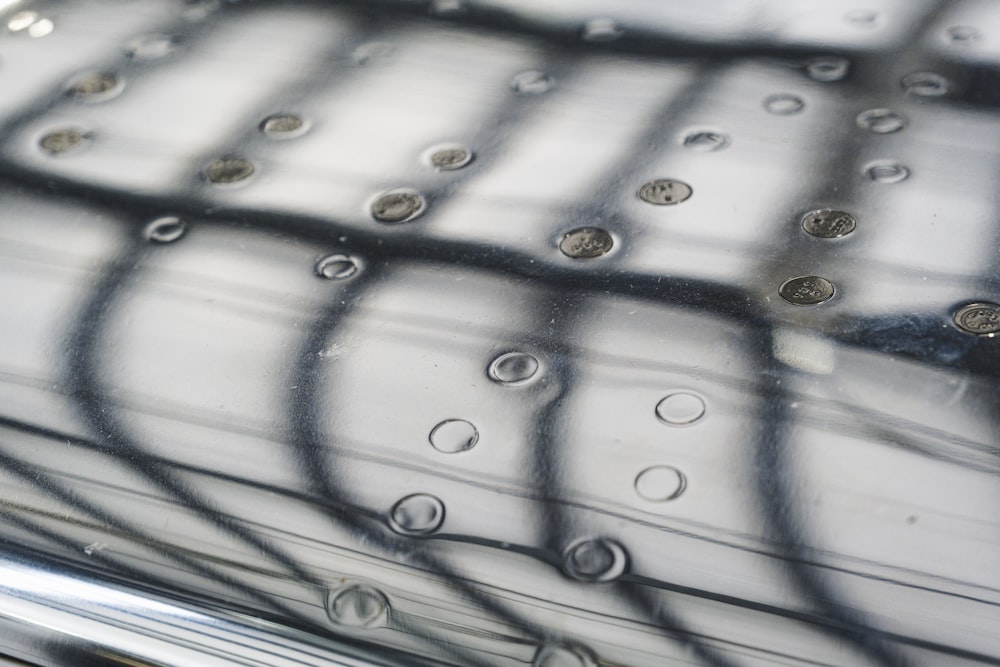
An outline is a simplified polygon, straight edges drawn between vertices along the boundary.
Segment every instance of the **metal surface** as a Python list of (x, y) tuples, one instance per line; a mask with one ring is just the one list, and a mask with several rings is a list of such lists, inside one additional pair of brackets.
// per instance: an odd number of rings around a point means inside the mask
[(0, 653), (41, 664), (430, 664), (562, 667), (645, 665), (910, 667), (1000, 664), (1000, 387), (997, 175), (1000, 171), (1000, 4), (984, 0), (758, 0), (743, 2), (460, 0), (319, 3), (143, 0), (0, 1)]

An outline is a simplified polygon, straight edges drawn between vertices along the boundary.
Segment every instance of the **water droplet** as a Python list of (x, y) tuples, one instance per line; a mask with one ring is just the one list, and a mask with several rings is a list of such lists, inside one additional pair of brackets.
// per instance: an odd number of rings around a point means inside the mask
[(300, 136), (306, 132), (308, 128), (307, 123), (299, 116), (292, 114), (277, 114), (268, 117), (260, 123), (259, 128), (263, 133), (271, 138), (278, 139), (286, 139)]
[(947, 29), (946, 34), (948, 38), (952, 43), (959, 44), (967, 44), (980, 40), (982, 35), (976, 28), (965, 26), (954, 26)]
[(900, 114), (887, 109), (872, 109), (861, 112), (856, 118), (856, 123), (861, 128), (877, 134), (887, 134), (896, 132), (902, 130), (907, 124), (906, 118)]
[(820, 238), (839, 238), (851, 233), (856, 229), (857, 223), (856, 218), (851, 214), (841, 211), (829, 209), (810, 211), (802, 217), (801, 223), (803, 230), (813, 236)]
[(706, 404), (700, 396), (689, 392), (675, 392), (661, 399), (655, 409), (656, 415), (662, 422), (673, 425), (685, 425), (695, 423), (703, 417), (706, 411)]
[(844, 17), (847, 22), (862, 27), (871, 27), (875, 25), (879, 17), (878, 12), (868, 9), (856, 9), (847, 13)]
[(88, 72), (73, 79), (68, 88), (70, 94), (80, 100), (90, 102), (104, 101), (118, 95), (124, 87), (124, 82), (115, 74), (111, 72)]
[(624, 549), (614, 541), (602, 538), (596, 538), (579, 541), (569, 547), (564, 554), (564, 569), (567, 575), (578, 580), (592, 582), (605, 582), (610, 581), (622, 575), (626, 569), (627, 561)]
[(39, 143), (40, 147), (45, 151), (53, 155), (59, 155), (80, 148), (89, 143), (93, 137), (91, 133), (72, 128), (65, 128), (47, 134), (42, 137)]
[(769, 113), (777, 115), (792, 115), (800, 113), (805, 108), (805, 101), (800, 97), (795, 95), (782, 93), (769, 96), (764, 101), (764, 107)]
[(870, 163), (864, 167), (864, 174), (871, 180), (878, 183), (889, 184), (893, 184), (901, 182), (905, 180), (909, 177), (910, 173), (909, 169), (896, 161), (884, 160)]
[(588, 21), (584, 26), (582, 36), (585, 41), (594, 42), (610, 42), (619, 39), (625, 32), (624, 28), (614, 20), (609, 18), (596, 18)]
[(832, 56), (814, 58), (807, 61), (805, 69), (807, 76), (811, 79), (818, 82), (833, 82), (843, 80), (847, 75), (850, 68), (850, 61), (845, 58)]
[(574, 647), (549, 644), (541, 646), (532, 663), (532, 667), (593, 667), (597, 661), (582, 647)]
[(692, 150), (707, 152), (720, 150), (726, 148), (730, 142), (729, 138), (726, 134), (718, 132), (705, 130), (690, 133), (685, 136), (683, 140), (683, 145)]
[(41, 38), (51, 34), (54, 30), (55, 25), (50, 19), (41, 19), (30, 26), (27, 30), (28, 35), (33, 38)]
[(255, 167), (249, 160), (238, 157), (226, 157), (213, 160), (205, 168), (204, 175), (211, 182), (217, 184), (227, 184), (242, 181), (250, 177), (255, 172)]
[(539, 368), (539, 362), (533, 355), (523, 352), (509, 352), (496, 357), (489, 366), (488, 375), (493, 381), (506, 385), (512, 385), (523, 384), (532, 378), (537, 372)]
[(592, 259), (606, 254), (612, 249), (614, 242), (610, 234), (605, 230), (594, 227), (585, 227), (572, 230), (564, 235), (559, 245), (561, 252), (568, 257), (576, 259)]
[(950, 90), (950, 83), (946, 78), (938, 74), (930, 72), (915, 72), (902, 77), (901, 84), (906, 93), (917, 96), (926, 97), (935, 97), (944, 95)]
[(398, 501), (391, 510), (390, 517), (390, 525), (396, 532), (412, 535), (423, 535), (431, 533), (439, 529), (443, 522), (445, 515), (445, 509), (443, 503), (435, 496), (420, 493), (408, 496)]
[(358, 65), (363, 65), (384, 63), (390, 60), (394, 56), (396, 48), (394, 45), (384, 42), (369, 42), (356, 48), (353, 53), (353, 58)]
[(649, 467), (638, 474), (635, 480), (635, 490), (640, 497), (650, 502), (664, 502), (675, 499), (683, 493), (686, 487), (686, 478), (680, 470), (670, 466), (661, 465)]
[(542, 72), (535, 70), (529, 70), (520, 73), (514, 76), (510, 84), (512, 89), (518, 93), (531, 95), (544, 93), (550, 90), (554, 85), (554, 80), (548, 75)]
[(430, 7), (430, 12), (435, 15), (442, 16), (452, 16), (460, 14), (466, 10), (462, 0), (432, 0)]
[(779, 288), (779, 295), (787, 302), (797, 306), (807, 306), (816, 305), (827, 301), (834, 296), (835, 290), (834, 285), (824, 278), (817, 276), (800, 276), (785, 281)]
[(469, 164), (473, 158), (473, 153), (467, 148), (459, 144), (446, 144), (433, 147), (424, 153), (423, 158), (427, 164), (441, 171), (457, 170)]
[(186, 233), (186, 223), (179, 218), (174, 216), (166, 216), (154, 220), (147, 225), (144, 231), (145, 237), (151, 241), (159, 243), (168, 243), (173, 242), (181, 238)]
[(152, 34), (138, 37), (128, 42), (126, 46), (126, 53), (135, 60), (153, 60), (165, 57), (173, 53), (177, 45), (177, 41), (175, 37), (159, 34)]
[(474, 425), (466, 420), (458, 419), (450, 419), (441, 422), (434, 427), (429, 436), (429, 441), (435, 449), (444, 453), (456, 453), (470, 449), (476, 445), (479, 439), (479, 433)]
[(332, 280), (343, 280), (351, 277), (357, 273), (360, 269), (360, 264), (358, 260), (348, 254), (336, 253), (321, 258), (315, 265), (314, 270), (317, 276)]
[(680, 203), (690, 198), (693, 192), (692, 187), (683, 182), (671, 179), (658, 179), (645, 183), (638, 191), (638, 196), (645, 202), (656, 205), (672, 205)]
[(350, 584), (330, 592), (327, 601), (327, 612), (329, 617), (335, 624), (358, 628), (371, 627), (384, 621), (389, 611), (389, 604), (385, 594), (368, 584)]
[(957, 327), (964, 332), (972, 334), (993, 337), (1000, 332), (1000, 305), (982, 302), (969, 304), (962, 307), (955, 313), (953, 320)]
[(17, 13), (8, 20), (7, 27), (10, 32), (19, 32), (25, 30), (35, 23), (39, 18), (38, 13), (33, 11), (23, 11)]
[(411, 190), (398, 189), (381, 194), (371, 203), (370, 208), (371, 215), (378, 221), (386, 223), (399, 223), (411, 220), (419, 216), (425, 208), (425, 199), (418, 193)]

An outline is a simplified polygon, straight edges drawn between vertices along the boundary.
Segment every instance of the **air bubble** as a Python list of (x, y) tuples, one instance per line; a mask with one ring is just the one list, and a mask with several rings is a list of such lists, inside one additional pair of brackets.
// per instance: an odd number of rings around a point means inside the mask
[(703, 417), (706, 411), (705, 401), (698, 395), (688, 392), (674, 392), (660, 400), (655, 409), (656, 415), (662, 422), (673, 425), (686, 425), (695, 423)]
[(476, 445), (479, 439), (479, 434), (476, 428), (472, 423), (462, 419), (451, 419), (440, 422), (430, 431), (429, 440), (434, 448), (444, 453), (457, 453), (470, 449)]
[(371, 42), (362, 45), (356, 48), (353, 53), (353, 58), (358, 65), (364, 65), (384, 63), (388, 61), (394, 56), (396, 48), (394, 45), (384, 42)]
[(473, 160), (473, 152), (461, 144), (443, 144), (428, 149), (423, 155), (424, 162), (430, 166), (440, 171), (447, 171), (456, 170), (466, 166)]
[(968, 26), (954, 26), (947, 29), (946, 34), (948, 38), (952, 43), (959, 44), (968, 44), (980, 40), (982, 36), (980, 32), (975, 28)]
[(790, 94), (775, 94), (766, 98), (763, 103), (764, 107), (769, 113), (777, 115), (792, 115), (800, 113), (805, 108), (805, 102), (801, 97)]
[(639, 198), (648, 203), (661, 206), (678, 204), (690, 198), (693, 193), (692, 187), (681, 181), (670, 179), (656, 179), (642, 185), (637, 192)]
[(719, 132), (707, 130), (702, 130), (687, 134), (683, 140), (683, 145), (692, 150), (704, 152), (717, 151), (725, 148), (730, 144), (730, 139), (726, 134)]
[(550, 90), (554, 85), (554, 80), (548, 75), (540, 71), (534, 70), (528, 70), (520, 73), (514, 76), (510, 84), (512, 89), (517, 93), (531, 95), (544, 93)]
[(594, 42), (609, 42), (617, 40), (625, 33), (624, 28), (614, 20), (609, 18), (596, 18), (588, 21), (584, 26), (582, 33), (582, 37), (585, 41)]
[(389, 611), (389, 604), (385, 595), (377, 589), (367, 584), (350, 584), (330, 592), (327, 601), (327, 613), (333, 623), (340, 625), (357, 628), (371, 627), (381, 623), (386, 619)]
[(488, 369), (488, 376), (495, 382), (506, 385), (516, 385), (524, 383), (531, 379), (537, 372), (539, 368), (539, 362), (533, 355), (523, 352), (509, 352), (499, 356), (492, 361)]
[(398, 501), (393, 507), (390, 514), (390, 525), (397, 532), (410, 535), (424, 535), (435, 532), (442, 525), (445, 514), (444, 504), (434, 495), (420, 493), (408, 496)]
[(578, 541), (569, 547), (565, 552), (563, 557), (564, 569), (567, 575), (575, 579), (590, 582), (607, 582), (615, 579), (623, 574), (627, 565), (627, 559), (624, 549), (616, 542), (602, 538)]
[(77, 99), (89, 102), (95, 102), (104, 101), (118, 95), (124, 87), (124, 82), (113, 72), (88, 72), (73, 79), (69, 87), (70, 94)]
[(900, 114), (887, 109), (872, 109), (861, 112), (856, 118), (856, 124), (861, 128), (877, 134), (887, 134), (896, 132), (902, 130), (907, 124), (906, 118)]
[(49, 154), (56, 155), (60, 155), (82, 147), (87, 144), (92, 140), (92, 134), (84, 131), (72, 128), (65, 128), (47, 134), (42, 137), (39, 143), (40, 147)]
[(819, 276), (799, 276), (786, 281), (780, 286), (778, 291), (780, 296), (789, 303), (796, 306), (812, 306), (826, 302), (834, 296), (836, 287), (828, 280)]
[(818, 82), (833, 82), (843, 80), (847, 75), (850, 68), (850, 61), (845, 58), (839, 57), (818, 57), (808, 61), (805, 68), (807, 76), (811, 79)]
[(146, 239), (158, 243), (170, 243), (179, 240), (186, 232), (186, 223), (179, 218), (174, 216), (166, 216), (154, 220), (147, 225), (144, 231)]
[(686, 478), (682, 472), (676, 468), (669, 466), (661, 465), (647, 468), (638, 474), (634, 483), (637, 494), (642, 498), (651, 502), (666, 502), (677, 498), (683, 493), (686, 487)]
[(398, 223), (410, 221), (422, 214), (426, 204), (424, 198), (418, 193), (412, 190), (398, 189), (381, 194), (370, 204), (370, 212), (373, 218), (380, 222), (387, 223)]
[(315, 264), (314, 271), (317, 276), (331, 280), (344, 280), (353, 276), (360, 270), (359, 261), (353, 257), (349, 255), (341, 253), (335, 253), (322, 258)]
[(262, 132), (270, 138), (279, 139), (286, 139), (301, 136), (308, 128), (307, 123), (300, 116), (292, 114), (277, 114), (268, 117), (261, 122), (259, 127)]
[(255, 167), (249, 160), (238, 157), (226, 157), (211, 161), (204, 170), (205, 177), (211, 182), (217, 184), (227, 184), (234, 183), (248, 179), (255, 172)]
[(572, 230), (564, 235), (559, 244), (560, 251), (568, 257), (575, 259), (593, 259), (604, 255), (611, 251), (614, 244), (613, 237), (604, 229), (593, 227), (585, 227)]
[(897, 162), (888, 160), (883, 160), (870, 163), (864, 167), (863, 172), (867, 178), (875, 182), (885, 184), (894, 184), (906, 180), (910, 174), (909, 168)]
[(581, 647), (562, 646), (548, 643), (540, 648), (532, 663), (532, 667), (593, 667), (597, 662), (590, 653)]
[(906, 93), (917, 96), (924, 97), (936, 97), (945, 95), (950, 90), (950, 83), (946, 78), (938, 74), (931, 72), (915, 72), (902, 77), (901, 84)]
[(176, 38), (167, 35), (157, 34), (139, 36), (126, 44), (126, 53), (135, 60), (156, 60), (167, 56), (175, 51), (177, 44)]

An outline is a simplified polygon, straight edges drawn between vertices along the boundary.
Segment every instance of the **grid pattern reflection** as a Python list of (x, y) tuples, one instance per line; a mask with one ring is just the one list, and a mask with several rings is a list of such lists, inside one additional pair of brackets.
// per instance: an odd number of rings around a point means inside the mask
[[(824, 665), (887, 667), (1000, 664), (998, 392), (1000, 313), (996, 198), (1000, 8), (982, 1), (651, 3), (542, 3), (514, 0), (343, 2), (40, 2), (0, 2), (0, 322), (0, 533), (5, 549), (186, 601), (233, 610), (283, 627), (440, 664), (550, 667)], [(73, 649), (95, 660), (103, 647)]]

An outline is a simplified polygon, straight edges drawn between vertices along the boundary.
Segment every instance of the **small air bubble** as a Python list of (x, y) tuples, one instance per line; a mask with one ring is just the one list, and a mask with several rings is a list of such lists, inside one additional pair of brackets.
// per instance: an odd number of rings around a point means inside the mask
[(818, 276), (799, 276), (786, 281), (780, 286), (778, 291), (780, 296), (789, 303), (796, 306), (812, 306), (826, 302), (834, 296), (836, 287), (828, 280)]
[(904, 116), (888, 109), (871, 109), (861, 112), (856, 118), (856, 122), (858, 127), (877, 134), (887, 134), (899, 131), (906, 127), (907, 122)]
[(560, 251), (568, 257), (575, 259), (592, 259), (605, 255), (613, 249), (614, 241), (610, 234), (605, 230), (594, 227), (585, 227), (569, 231), (564, 235), (559, 244)]
[(370, 207), (370, 212), (373, 218), (380, 222), (387, 223), (398, 223), (410, 221), (422, 214), (426, 205), (424, 198), (418, 193), (411, 190), (400, 189), (384, 193), (375, 198)]
[(356, 48), (353, 53), (353, 58), (358, 65), (364, 65), (384, 63), (390, 60), (394, 56), (396, 49), (394, 45), (384, 42), (371, 42), (362, 45)]
[(170, 243), (179, 240), (186, 232), (186, 223), (179, 218), (174, 216), (169, 216), (155, 219), (147, 225), (145, 229), (145, 237), (149, 240), (158, 243)]
[(260, 123), (259, 129), (270, 138), (279, 139), (286, 139), (301, 136), (308, 129), (307, 124), (301, 117), (293, 114), (277, 114), (268, 117)]
[(805, 101), (800, 97), (795, 95), (782, 93), (769, 96), (764, 101), (763, 105), (767, 112), (777, 115), (793, 115), (802, 112), (805, 107)]
[(385, 595), (377, 589), (367, 584), (350, 584), (336, 590), (331, 591), (327, 599), (327, 613), (333, 623), (340, 625), (357, 628), (371, 627), (381, 623), (386, 619), (389, 611), (389, 604)]
[(669, 395), (660, 400), (655, 409), (656, 415), (662, 422), (673, 425), (686, 425), (695, 423), (703, 417), (706, 411), (705, 401), (699, 396), (689, 392), (677, 392)]
[(906, 166), (894, 161), (885, 160), (870, 163), (864, 167), (863, 171), (867, 178), (875, 182), (885, 184), (893, 184), (901, 182), (909, 178), (910, 172)]
[(457, 453), (470, 449), (476, 445), (479, 439), (479, 434), (474, 424), (462, 419), (450, 419), (441, 422), (434, 427), (430, 433), (429, 440), (434, 448), (444, 453)]
[(581, 647), (562, 646), (553, 644), (548, 644), (541, 647), (537, 653), (532, 663), (532, 667), (593, 667), (597, 661), (585, 650)]
[(531, 379), (537, 372), (539, 368), (539, 362), (533, 355), (522, 352), (509, 352), (499, 356), (492, 361), (488, 369), (488, 375), (495, 382), (506, 385), (516, 385), (524, 383)]
[(139, 36), (126, 44), (126, 53), (135, 60), (156, 60), (167, 56), (174, 52), (177, 45), (176, 38), (167, 35), (157, 34)]
[(111, 72), (88, 72), (73, 79), (69, 86), (69, 93), (77, 99), (88, 102), (97, 102), (107, 100), (118, 95), (124, 87), (124, 82), (115, 74)]
[(610, 42), (621, 38), (625, 31), (623, 27), (614, 20), (609, 18), (596, 18), (588, 21), (584, 26), (582, 33), (582, 37), (585, 41), (594, 42)]
[(473, 152), (460, 144), (443, 144), (431, 148), (424, 152), (422, 158), (425, 163), (434, 168), (440, 171), (448, 171), (460, 169), (468, 165), (473, 159)]
[(843, 80), (847, 75), (850, 68), (850, 61), (845, 58), (837, 57), (818, 57), (808, 61), (805, 68), (807, 76), (811, 79), (818, 82), (833, 82)]
[(336, 253), (324, 257), (318, 261), (314, 268), (315, 274), (320, 277), (331, 280), (344, 280), (353, 276), (360, 270), (359, 261), (349, 255), (340, 253)]
[(601, 538), (580, 541), (570, 546), (563, 555), (563, 564), (565, 573), (575, 579), (591, 582), (605, 582), (613, 580), (623, 574), (627, 565), (627, 558), (624, 550), (617, 542)]
[(917, 96), (924, 97), (936, 97), (945, 95), (950, 90), (950, 83), (946, 78), (938, 74), (931, 72), (915, 72), (902, 77), (901, 84), (906, 93)]
[(66, 128), (49, 133), (42, 137), (39, 143), (40, 147), (49, 154), (56, 155), (60, 155), (82, 147), (87, 144), (92, 140), (92, 135), (88, 132), (71, 128)]
[(642, 498), (651, 502), (664, 502), (675, 499), (683, 493), (686, 487), (686, 478), (682, 472), (674, 467), (661, 465), (649, 467), (639, 473), (634, 482), (636, 492)]
[(444, 504), (435, 496), (420, 493), (408, 496), (398, 501), (393, 507), (390, 513), (390, 525), (397, 532), (410, 535), (423, 535), (431, 533), (439, 529), (443, 522), (445, 514)]
[(954, 26), (947, 29), (946, 34), (951, 43), (965, 45), (980, 40), (982, 36), (978, 30), (972, 27), (966, 26)]
[(730, 139), (726, 134), (719, 132), (707, 130), (702, 130), (687, 134), (683, 140), (683, 145), (692, 150), (704, 152), (718, 151), (727, 147), (730, 143)]
[(554, 85), (554, 80), (548, 75), (542, 72), (535, 70), (528, 70), (520, 73), (514, 76), (510, 84), (512, 89), (517, 93), (529, 95), (541, 94), (550, 90)]
[(239, 182), (248, 179), (255, 171), (255, 167), (249, 160), (238, 157), (226, 157), (211, 161), (204, 170), (205, 177), (211, 182), (217, 184), (227, 184)]
[(661, 206), (678, 204), (687, 200), (693, 193), (693, 189), (686, 183), (672, 179), (657, 179), (643, 184), (638, 191), (639, 198), (648, 203)]

